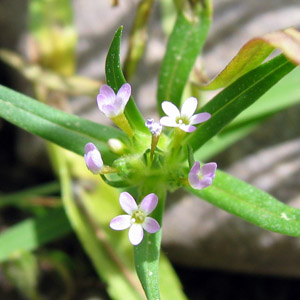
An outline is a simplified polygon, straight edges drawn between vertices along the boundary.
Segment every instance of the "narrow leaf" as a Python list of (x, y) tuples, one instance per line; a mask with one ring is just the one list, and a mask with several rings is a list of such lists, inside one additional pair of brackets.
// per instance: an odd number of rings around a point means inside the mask
[[(122, 32), (122, 26), (116, 32), (107, 55), (106, 62), (106, 66), (105, 68), (107, 84), (112, 87), (116, 93), (119, 89), (126, 81), (122, 72), (120, 60), (120, 47)], [(141, 131), (146, 132), (145, 122), (136, 105), (132, 97), (130, 97), (125, 109), (125, 114), (130, 124), (135, 128)]]
[(289, 206), (279, 201), (270, 195), (256, 188), (221, 171), (218, 171), (212, 186), (202, 190), (196, 190), (191, 188), (187, 188), (190, 192), (224, 210), (256, 225), (265, 229), (291, 236), (300, 236), (300, 210)]
[(29, 97), (2, 86), (0, 86), (0, 116), (12, 123), (31, 133), (57, 144), (80, 155), (84, 154), (84, 147), (86, 143), (93, 142), (100, 150), (106, 162), (110, 163), (116, 156), (109, 151), (107, 144), (108, 139), (113, 138), (123, 139), (125, 136), (121, 131), (108, 126), (101, 125), (55, 109), (37, 101)]
[(196, 131), (192, 134), (187, 136), (183, 143), (188, 143), (192, 146), (194, 150), (198, 149), (206, 142), (220, 131), (240, 113), (261, 97), (261, 96), (283, 77), (296, 67), (295, 65), (289, 62), (283, 55), (279, 55), (270, 61), (249, 72), (221, 92), (205, 105), (201, 110), (202, 111), (209, 112), (212, 116), (209, 120), (199, 125)]
[(214, 90), (228, 85), (233, 82), (246, 73), (260, 65), (275, 49), (279, 49), (290, 61), (296, 64), (300, 64), (300, 32), (293, 28), (290, 28), (274, 32), (252, 39), (243, 46), (238, 53), (218, 76), (208, 84), (200, 87), (207, 90)]
[(211, 16), (210, 1), (201, 1), (201, 3), (196, 4), (190, 16), (179, 10), (176, 22), (168, 42), (167, 49), (160, 69), (159, 76), (157, 96), (158, 100), (158, 108), (161, 113), (161, 103), (166, 100), (174, 103), (179, 106), (184, 88), (197, 57), (200, 53), (206, 38), (210, 24)]
[(59, 208), (52, 211), (42, 217), (33, 219), (29, 219), (21, 222), (11, 227), (0, 234), (0, 263), (8, 259), (16, 252), (22, 250), (26, 250), (31, 251), (36, 249), (42, 245), (46, 243), (59, 238), (71, 232), (71, 227), (63, 209)]

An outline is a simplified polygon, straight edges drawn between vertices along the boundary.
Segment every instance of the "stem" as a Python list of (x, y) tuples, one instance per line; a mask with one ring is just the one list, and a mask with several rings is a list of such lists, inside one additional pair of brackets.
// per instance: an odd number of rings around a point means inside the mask
[(121, 114), (115, 117), (112, 117), (111, 120), (122, 130), (131, 138), (133, 137), (134, 133), (124, 113)]

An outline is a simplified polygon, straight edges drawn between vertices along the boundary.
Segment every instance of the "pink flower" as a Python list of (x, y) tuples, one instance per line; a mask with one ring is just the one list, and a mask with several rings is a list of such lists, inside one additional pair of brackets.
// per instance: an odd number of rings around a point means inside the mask
[(162, 126), (159, 122), (155, 122), (154, 119), (147, 119), (146, 123), (145, 121), (145, 126), (149, 129), (152, 135), (156, 136), (156, 137), (160, 135), (162, 130)]
[(152, 193), (146, 196), (142, 201), (140, 205), (138, 205), (132, 196), (128, 192), (124, 192), (120, 194), (119, 201), (122, 208), (128, 215), (120, 215), (111, 220), (110, 227), (115, 230), (124, 230), (129, 228), (129, 238), (130, 242), (134, 245), (138, 245), (142, 240), (144, 236), (143, 229), (150, 233), (154, 233), (158, 231), (160, 227), (159, 223), (154, 219), (148, 216), (156, 207), (158, 202), (158, 198), (156, 194)]
[(211, 185), (215, 176), (217, 165), (215, 162), (213, 162), (205, 164), (200, 168), (200, 162), (196, 161), (198, 162), (195, 162), (189, 173), (188, 178), (190, 185), (195, 189), (203, 189)]
[(193, 115), (197, 108), (198, 101), (195, 97), (191, 97), (186, 99), (182, 106), (181, 111), (171, 102), (165, 100), (162, 104), (162, 108), (167, 116), (162, 117), (160, 120), (161, 125), (169, 127), (177, 127), (186, 132), (192, 132), (196, 130), (195, 124), (198, 124), (206, 121), (212, 116), (206, 112)]
[(84, 159), (87, 167), (91, 172), (95, 174), (99, 174), (101, 171), (103, 167), (103, 161), (100, 153), (96, 146), (92, 143), (89, 143), (85, 145), (85, 150)]
[(97, 103), (99, 108), (106, 116), (110, 118), (115, 117), (123, 113), (126, 105), (130, 97), (131, 93), (131, 88), (130, 84), (126, 83), (124, 84), (123, 84), (119, 90), (116, 95), (115, 93), (111, 87), (105, 84), (101, 86), (100, 91), (100, 92), (97, 97)]

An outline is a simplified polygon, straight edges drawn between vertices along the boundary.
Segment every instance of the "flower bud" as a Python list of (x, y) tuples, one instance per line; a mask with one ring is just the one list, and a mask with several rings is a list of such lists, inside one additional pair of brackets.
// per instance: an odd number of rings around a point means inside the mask
[(89, 143), (85, 145), (85, 150), (84, 159), (87, 167), (91, 172), (95, 174), (99, 174), (103, 168), (103, 161), (100, 153), (96, 146), (92, 143)]

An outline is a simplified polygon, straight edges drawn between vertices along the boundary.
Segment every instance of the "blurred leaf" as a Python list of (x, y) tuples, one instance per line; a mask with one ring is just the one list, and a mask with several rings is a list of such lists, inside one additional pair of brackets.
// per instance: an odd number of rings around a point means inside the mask
[(300, 69), (296, 68), (282, 79), (268, 91), (257, 101), (247, 109), (245, 110), (238, 116), (216, 136), (211, 139), (196, 152), (195, 156), (197, 160), (204, 161), (224, 150), (232, 144), (244, 137), (251, 132), (268, 117), (276, 113), (294, 105), (300, 102)]
[(128, 81), (130, 80), (134, 74), (136, 70), (137, 65), (144, 52), (144, 50), (147, 38), (147, 24), (151, 10), (152, 6), (153, 6), (154, 0), (140, 0), (136, 13), (133, 26), (132, 27), (129, 39), (129, 46), (126, 57), (124, 65), (124, 74)]
[(161, 103), (164, 101), (170, 101), (179, 106), (184, 88), (197, 57), (200, 53), (206, 38), (210, 24), (211, 18), (211, 13), (210, 0), (197, 2), (188, 14), (183, 10), (178, 11), (177, 19), (169, 39), (167, 47), (160, 70), (159, 75), (157, 95), (159, 112), (162, 112), (161, 107)]
[(200, 112), (209, 112), (212, 116), (209, 120), (199, 125), (196, 131), (185, 138), (183, 143), (189, 143), (195, 151), (198, 149), (205, 143), (219, 132), (239, 114), (257, 100), (268, 90), (287, 74), (296, 67), (286, 59), (283, 55), (279, 55), (270, 61), (260, 66), (246, 74), (240, 78), (217, 95), (203, 107), (201, 108)]
[(6, 261), (6, 260), (11, 258), (16, 253), (21, 250), (26, 250), (31, 251), (46, 243), (61, 237), (67, 234), (72, 230), (63, 209), (58, 208), (39, 218), (25, 220), (7, 229), (0, 234), (0, 262)]
[(224, 210), (256, 225), (265, 229), (287, 235), (292, 236), (300, 236), (300, 210), (289, 206), (279, 201), (263, 191), (221, 171), (217, 171), (217, 174), (214, 180), (213, 185), (202, 190), (196, 190), (191, 188), (187, 188), (189, 192), (203, 199)]
[(19, 290), (22, 295), (31, 300), (36, 300), (40, 299), (38, 292), (38, 283), (39, 269), (37, 260), (35, 256), (28, 251), (23, 251), (16, 252), (9, 260), (2, 264), (3, 270), (5, 274), (15, 287)]
[[(123, 74), (121, 69), (120, 58), (120, 47), (122, 32), (122, 26), (116, 32), (109, 49), (106, 60), (106, 68), (105, 68), (107, 84), (117, 93), (120, 88), (126, 81)], [(125, 115), (132, 126), (140, 131), (148, 133), (148, 131), (144, 124), (145, 122), (142, 116), (137, 108), (135, 102), (131, 96), (125, 108)]]
[(77, 39), (77, 35), (75, 27), (73, 25), (73, 12), (70, 0), (30, 0), (29, 5), (29, 30), (34, 36), (36, 43), (38, 59), (39, 63), (44, 67), (54, 70), (60, 74), (67, 76), (73, 74), (75, 69), (75, 47)]
[(41, 137), (57, 144), (80, 155), (84, 154), (84, 147), (86, 143), (93, 142), (99, 148), (104, 159), (107, 164), (111, 163), (116, 156), (109, 151), (107, 144), (108, 139), (113, 138), (123, 139), (125, 135), (121, 131), (108, 126), (101, 125), (61, 111), (55, 109), (37, 101), (29, 97), (2, 86), (0, 86), (0, 116), (12, 123), (31, 133)]
[(99, 88), (103, 82), (98, 81), (90, 79), (85, 77), (73, 75), (74, 76), (63, 76), (48, 70), (42, 68), (36, 64), (31, 64), (24, 61), (21, 57), (14, 53), (3, 48), (0, 52), (0, 57), (4, 62), (18, 70), (25, 78), (29, 80), (35, 84), (43, 86), (52, 90), (60, 91), (70, 95), (86, 95), (94, 97), (98, 94)]
[(238, 53), (220, 74), (207, 85), (202, 86), (203, 89), (212, 90), (229, 85), (240, 77), (261, 64), (275, 49), (279, 49), (289, 60), (295, 64), (300, 64), (300, 32), (293, 28), (290, 28), (274, 32), (252, 39), (244, 45)]

